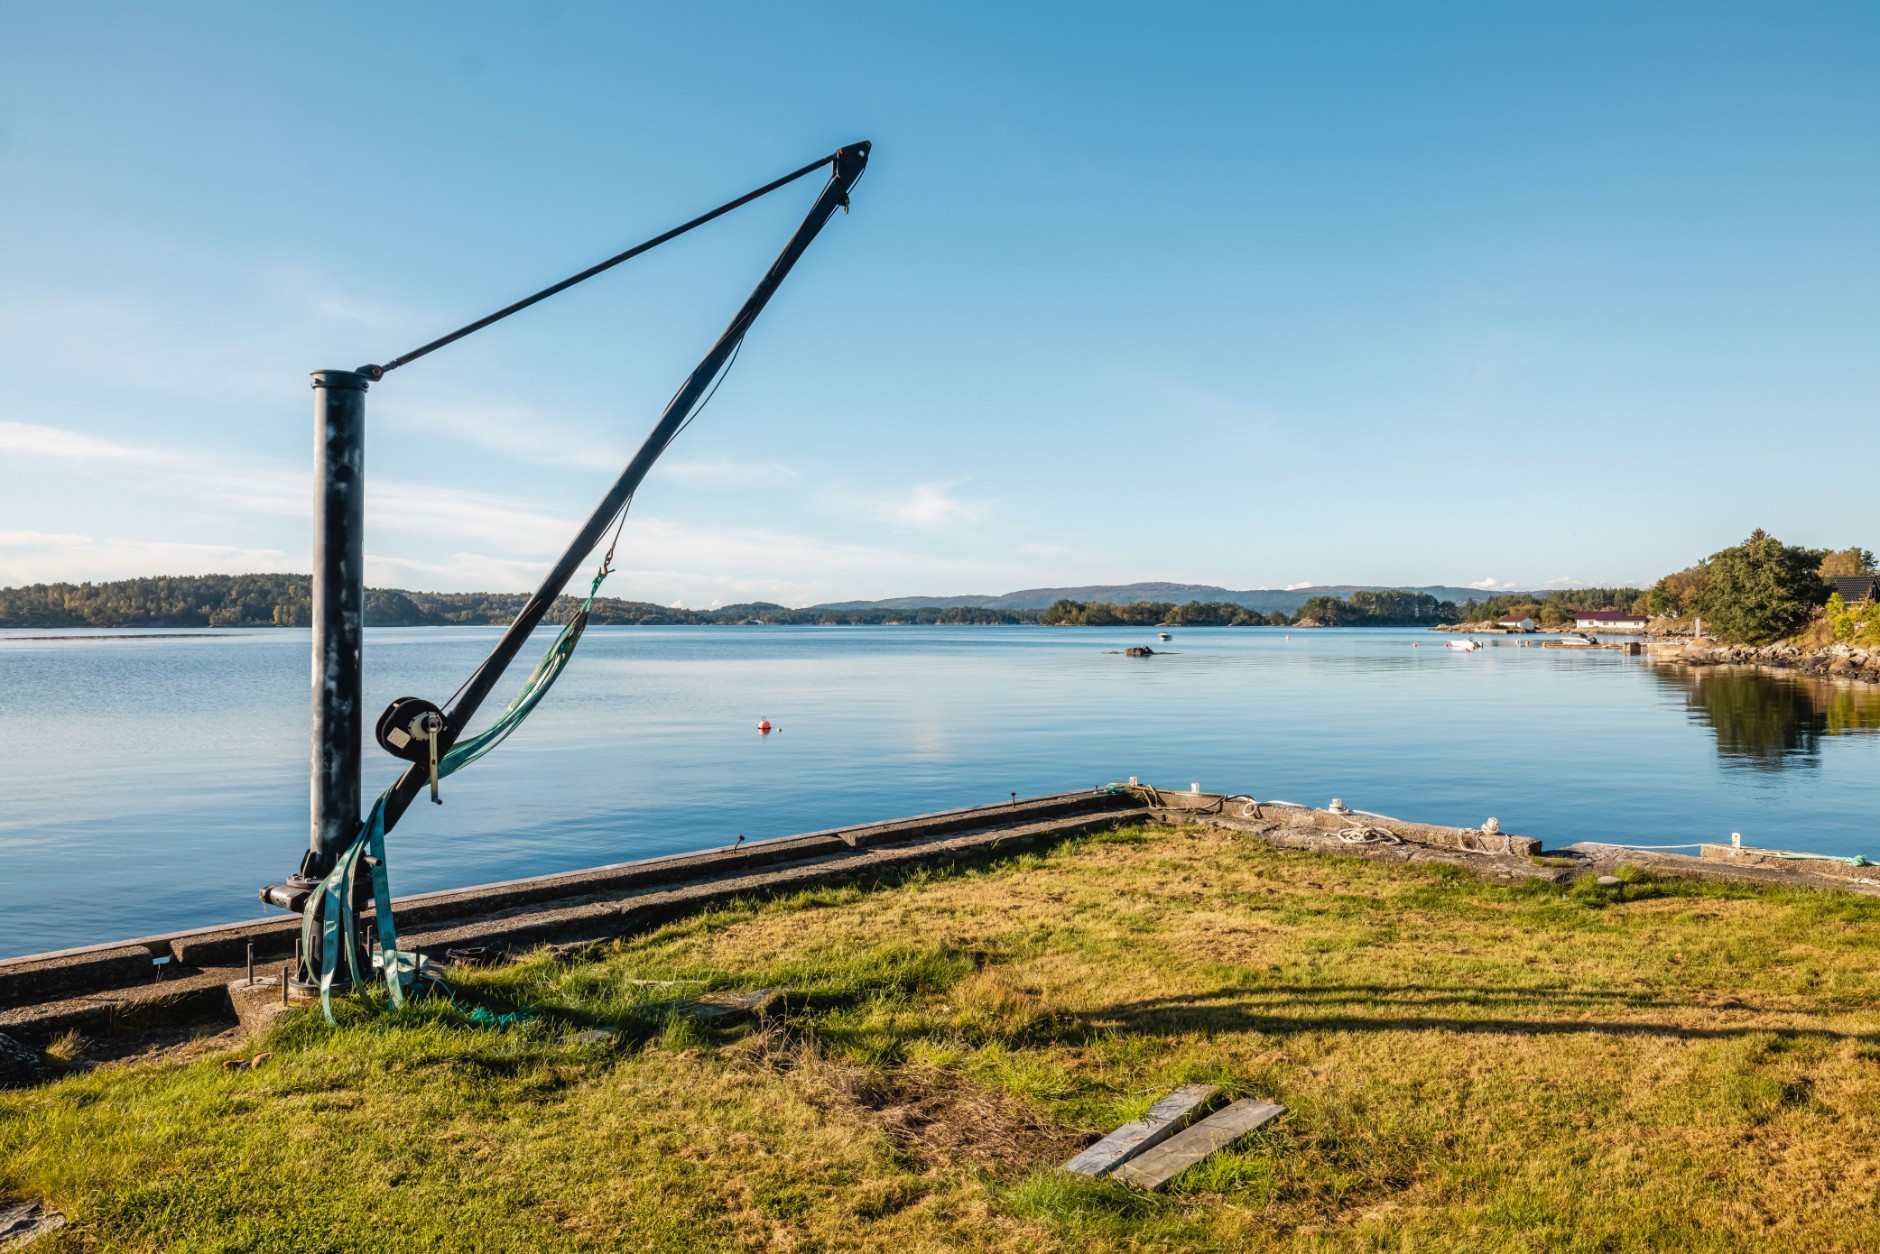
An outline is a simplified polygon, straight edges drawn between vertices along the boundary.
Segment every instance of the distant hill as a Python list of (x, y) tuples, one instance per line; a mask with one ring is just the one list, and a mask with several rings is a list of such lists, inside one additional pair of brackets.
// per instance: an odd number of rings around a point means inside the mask
[[(603, 597), (596, 600), (591, 620), (597, 624), (740, 624), (1037, 623), (1054, 603), (1063, 600), (1116, 607), (1162, 605), (1151, 619), (1196, 601), (1212, 608), (1171, 619), (1191, 625), (1222, 625), (1243, 620), (1236, 607), (1255, 613), (1294, 616), (1312, 596), (1345, 597), (1360, 591), (1405, 591), (1459, 604), (1478, 594), (1469, 589), (1437, 586), (1396, 589), (1343, 585), (1234, 591), (1214, 586), (1152, 582), (1135, 584), (1030, 589), (996, 596), (908, 597), (791, 608), (761, 601), (699, 611)], [(302, 573), (157, 577), (84, 584), (42, 584), (0, 589), (0, 628), (126, 627), (307, 627), (311, 622), (310, 578)], [(508, 624), (528, 598), (522, 593), (432, 593), (394, 589), (367, 589), (367, 626)], [(553, 612), (556, 621), (565, 621), (578, 602), (564, 595)], [(1136, 617), (1099, 610), (1101, 620), (1134, 622)]]
[[(311, 622), (310, 577), (301, 573), (156, 577), (84, 584), (42, 584), (0, 589), (0, 628), (101, 628), (308, 627)], [(698, 625), (702, 624), (839, 625), (1037, 623), (1040, 613), (957, 607), (924, 607), (913, 610), (876, 608), (855, 610), (795, 609), (761, 601), (698, 611), (601, 596), (593, 605), (590, 621), (597, 625)], [(523, 593), (445, 593), (369, 588), (364, 602), (367, 627), (507, 625), (528, 600)], [(566, 594), (557, 600), (550, 621), (568, 621), (579, 600)]]
[(966, 607), (1008, 611), (1044, 610), (1060, 599), (1121, 605), (1145, 602), (1176, 602), (1230, 603), (1263, 612), (1293, 614), (1313, 596), (1348, 597), (1352, 592), (1396, 590), (1427, 594), (1440, 601), (1462, 602), (1491, 595), (1468, 587), (1392, 585), (1329, 585), (1287, 589), (1232, 590), (1217, 586), (1162, 582), (1027, 589), (1000, 595), (974, 595), (939, 597), (908, 596), (875, 601), (847, 601), (822, 604), (808, 608), (844, 611)]

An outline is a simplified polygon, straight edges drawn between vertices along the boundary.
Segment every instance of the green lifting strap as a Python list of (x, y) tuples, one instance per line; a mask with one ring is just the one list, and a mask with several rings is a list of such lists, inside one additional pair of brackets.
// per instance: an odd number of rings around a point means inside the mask
[(1875, 865), (1863, 855), (1846, 856), (1786, 851), (1777, 851), (1776, 856), (1782, 859), (1831, 861), (1857, 868)]
[[(302, 954), (319, 956), (319, 987), (323, 1012), (329, 1023), (334, 1023), (330, 992), (339, 967), (336, 954), (343, 945), (355, 988), (364, 989), (376, 978), (384, 979), (392, 1007), (401, 1007), (422, 983), (436, 982), (419, 955), (397, 950), (386, 860), (384, 814), (391, 789), (380, 795), (356, 836), (309, 899), (302, 915)], [(603, 567), (571, 621), (562, 629), (503, 713), (485, 731), (459, 741), (438, 761), (438, 774), (441, 779), (479, 759), (507, 738), (532, 712), (565, 668), (586, 626), (596, 595), (609, 572)], [(355, 893), (357, 863), (363, 858), (371, 881), (376, 938), (373, 963), (380, 975), (361, 970), (357, 946), (351, 943), (358, 911)], [(320, 921), (320, 947), (312, 945), (316, 916)]]

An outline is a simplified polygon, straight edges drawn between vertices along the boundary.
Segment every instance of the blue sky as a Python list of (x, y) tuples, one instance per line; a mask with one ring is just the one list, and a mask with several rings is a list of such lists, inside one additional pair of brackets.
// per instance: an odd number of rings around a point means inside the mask
[[(686, 605), (1012, 590), (1042, 584), (1172, 579), (1225, 584), (1643, 582), (1763, 527), (1794, 543), (1880, 546), (1870, 478), (1880, 442), (1880, 8), (1872, 5), (255, 5), (12, 4), (0, 24), (0, 583), (307, 567), (312, 369), (382, 360), (855, 138), (876, 143), (870, 173), (759, 323), (727, 385), (642, 492), (610, 593)], [(369, 395), (369, 579), (438, 590), (530, 588), (808, 205), (808, 182), (390, 377)]]

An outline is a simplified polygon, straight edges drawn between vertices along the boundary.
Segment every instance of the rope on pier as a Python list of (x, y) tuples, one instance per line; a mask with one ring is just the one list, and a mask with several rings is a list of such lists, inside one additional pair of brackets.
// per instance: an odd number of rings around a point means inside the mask
[(1359, 844), (1384, 844), (1399, 845), (1405, 843), (1400, 836), (1385, 829), (1366, 825), (1357, 825), (1337, 832), (1338, 839), (1346, 843)]

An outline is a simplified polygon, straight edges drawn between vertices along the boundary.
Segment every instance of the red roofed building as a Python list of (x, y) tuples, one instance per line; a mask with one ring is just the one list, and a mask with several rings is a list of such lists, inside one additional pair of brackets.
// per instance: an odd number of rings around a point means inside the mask
[(1648, 626), (1648, 616), (1627, 611), (1611, 610), (1575, 611), (1575, 628), (1581, 631), (1630, 632), (1644, 632)]

